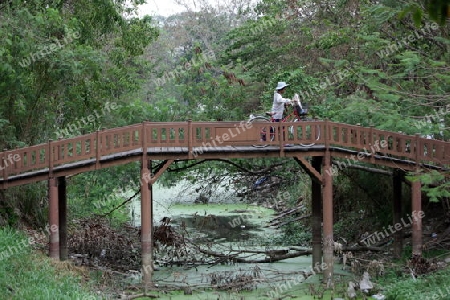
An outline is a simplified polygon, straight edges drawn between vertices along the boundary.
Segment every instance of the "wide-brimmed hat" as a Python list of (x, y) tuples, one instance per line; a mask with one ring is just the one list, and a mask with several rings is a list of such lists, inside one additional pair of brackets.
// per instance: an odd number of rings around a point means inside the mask
[(278, 84), (276, 88), (276, 90), (280, 90), (290, 85), (285, 83), (287, 82), (278, 82)]

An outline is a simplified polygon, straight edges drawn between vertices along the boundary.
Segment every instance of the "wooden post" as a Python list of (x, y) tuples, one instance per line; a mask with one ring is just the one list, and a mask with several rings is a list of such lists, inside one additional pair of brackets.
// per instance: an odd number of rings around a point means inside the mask
[[(422, 256), (422, 217), (421, 194), (421, 183), (419, 179), (417, 179), (411, 182), (411, 186), (412, 194), (411, 192), (412, 200), (412, 212), (411, 217), (413, 222), (412, 225), (412, 256)], [(416, 171), (417, 175), (421, 161), (424, 151), (423, 145), (421, 142), (421, 138), (419, 132), (415, 136), (416, 150), (415, 155)], [(417, 216), (420, 214), (420, 217)]]
[(142, 279), (145, 292), (147, 288), (152, 285), (153, 264), (152, 259), (152, 246), (153, 241), (152, 236), (152, 202), (150, 188), (152, 176), (151, 172), (151, 161), (147, 160), (148, 153), (147, 152), (147, 135), (144, 121), (142, 132), (142, 150), (141, 173), (141, 177), (140, 181), (141, 185), (141, 233), (142, 255)]
[(325, 172), (323, 172), (324, 185), (323, 194), (323, 254), (324, 264), (322, 264), (323, 274), (323, 281), (327, 283), (327, 287), (330, 287), (333, 283), (334, 249), (333, 226), (333, 201), (332, 172), (326, 172), (326, 170), (331, 170), (331, 156), (329, 151), (326, 151), (324, 159), (324, 165), (323, 165)]
[(53, 177), (48, 180), (49, 193), (48, 191), (49, 199), (49, 229), (50, 227), (49, 234), (49, 256), (54, 259), (60, 259), (59, 236), (59, 226), (58, 195), (58, 191), (57, 180)]
[[(150, 181), (148, 185), (147, 185), (149, 192), (149, 196), (148, 205), (149, 203), (148, 214), (150, 215), (149, 220), (149, 228), (148, 230), (150, 234), (149, 235), (150, 240), (149, 243), (150, 251), (149, 249), (149, 254), (147, 258), (151, 267), (152, 272), (154, 271), (153, 250), (153, 246), (154, 242), (153, 237), (153, 181)], [(147, 163), (147, 167), (149, 171), (151, 176), (153, 176), (152, 169), (152, 161), (148, 159)], [(150, 280), (150, 285), (153, 286), (152, 277), (152, 273), (149, 280)], [(148, 261), (147, 264), (148, 266)]]
[(411, 182), (412, 196), (412, 212), (411, 217), (413, 222), (412, 225), (412, 254), (420, 256), (422, 255), (422, 220), (423, 214), (421, 204), (421, 184), (420, 180), (416, 180)]
[(151, 217), (152, 208), (151, 201), (152, 201), (150, 192), (149, 185), (150, 172), (147, 166), (147, 162), (142, 162), (141, 179), (141, 232), (142, 254), (142, 267), (143, 283), (146, 290), (152, 283), (153, 266), (152, 263), (152, 215)]
[[(312, 268), (314, 268), (318, 265), (320, 266), (322, 263), (322, 205), (321, 184), (314, 180), (311, 181), (312, 195)], [(321, 167), (323, 159), (322, 157), (312, 157), (312, 165), (314, 169), (320, 172)]]
[(400, 258), (403, 248), (403, 227), (402, 225), (398, 231), (396, 224), (401, 224), (402, 208), (402, 189), (403, 173), (400, 169), (395, 169), (393, 173), (393, 224), (395, 229), (394, 236), (394, 248), (393, 252), (395, 257)]
[(67, 236), (67, 208), (66, 185), (66, 179), (63, 175), (62, 177), (58, 177), (58, 201), (59, 207), (58, 205), (59, 215), (59, 238), (60, 256), (60, 260), (63, 261), (68, 259)]

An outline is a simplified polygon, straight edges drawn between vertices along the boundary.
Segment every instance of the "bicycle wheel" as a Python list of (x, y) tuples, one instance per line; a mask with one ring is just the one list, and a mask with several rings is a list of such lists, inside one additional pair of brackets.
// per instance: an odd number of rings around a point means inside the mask
[[(320, 126), (318, 125), (308, 125), (310, 126), (305, 126), (304, 131), (302, 131), (301, 137), (308, 140), (312, 140), (312, 142), (310, 142), (300, 143), (301, 146), (308, 147), (315, 145), (315, 142), (319, 140), (320, 138)], [(296, 118), (291, 122), (311, 121), (315, 121), (312, 119), (304, 119), (300, 120)], [(290, 133), (292, 134), (294, 133), (294, 129), (290, 125)]]
[[(260, 141), (263, 142), (268, 141), (266, 140), (273, 141), (274, 137), (274, 129), (271, 125), (266, 127), (262, 127), (260, 131)], [(267, 118), (263, 116), (256, 116), (250, 119), (249, 119), (247, 123), (251, 124), (258, 123), (271, 123), (270, 119)], [(269, 145), (267, 144), (262, 143), (260, 144), (256, 144), (252, 145), (253, 147), (260, 148), (266, 147)]]

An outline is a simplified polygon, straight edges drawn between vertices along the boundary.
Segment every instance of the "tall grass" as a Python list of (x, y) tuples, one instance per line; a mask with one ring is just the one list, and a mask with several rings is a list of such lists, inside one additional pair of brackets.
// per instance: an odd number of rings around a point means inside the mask
[(56, 300), (70, 299), (79, 300), (93, 300), (98, 298), (87, 291), (86, 287), (81, 286), (82, 276), (74, 272), (70, 264), (53, 261), (44, 255), (33, 251), (29, 243), (29, 239), (22, 234), (8, 228), (0, 228), (0, 299), (18, 299), (25, 300), (29, 299)]
[(387, 300), (414, 300), (418, 299), (425, 300), (429, 299), (438, 300), (450, 300), (450, 268), (448, 268), (434, 273), (428, 274), (415, 279), (411, 277), (396, 280), (392, 279), (390, 280), (392, 283), (386, 287), (385, 295)]

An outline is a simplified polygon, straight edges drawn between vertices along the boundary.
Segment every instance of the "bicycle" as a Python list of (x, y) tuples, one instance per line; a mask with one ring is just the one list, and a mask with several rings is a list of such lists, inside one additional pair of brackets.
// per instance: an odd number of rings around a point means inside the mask
[[(285, 117), (280, 121), (281, 123), (288, 122), (314, 121), (314, 119), (308, 117), (308, 104), (301, 104), (300, 100), (296, 100), (292, 106), (293, 110)], [(315, 145), (315, 141), (318, 141), (320, 138), (320, 126), (316, 125), (317, 126), (307, 126), (306, 130), (303, 134), (308, 140), (314, 134), (313, 142), (309, 143), (300, 143), (300, 146), (309, 147)], [(251, 115), (247, 123), (275, 123), (273, 117), (273, 112), (265, 112), (266, 116), (262, 115)], [(267, 131), (266, 127), (262, 127), (260, 133), (260, 141), (267, 141)], [(273, 141), (275, 138), (276, 131), (274, 126), (270, 126), (269, 133), (269, 140)], [(288, 126), (288, 132), (290, 135), (294, 135), (295, 131), (293, 126)], [(256, 144), (252, 147), (261, 148), (266, 147), (270, 144)], [(298, 99), (298, 95), (293, 97)], [(283, 129), (284, 132), (284, 126)]]

